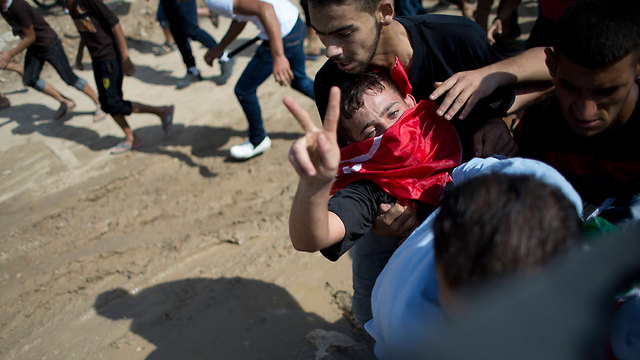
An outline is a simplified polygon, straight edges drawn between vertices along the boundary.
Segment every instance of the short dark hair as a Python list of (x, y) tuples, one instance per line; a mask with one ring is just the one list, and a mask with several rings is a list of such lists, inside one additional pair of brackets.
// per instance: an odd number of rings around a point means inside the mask
[(573, 244), (579, 237), (581, 228), (579, 216), (574, 205), (559, 189), (531, 176), (494, 173), (480, 176), (467, 180), (446, 192), (434, 223), (434, 239), (435, 257), (449, 288), (454, 289), (477, 285), (489, 279), (526, 270), (544, 263), (553, 255)]
[(347, 140), (351, 141), (350, 137), (345, 128), (345, 122), (353, 118), (355, 114), (364, 104), (364, 93), (371, 92), (378, 94), (385, 90), (388, 86), (394, 91), (400, 92), (395, 85), (389, 75), (383, 72), (375, 71), (369, 71), (363, 73), (348, 77), (346, 81), (340, 85), (341, 94), (340, 115), (340, 119), (338, 123), (338, 133)]
[(373, 14), (377, 8), (381, 0), (308, 0), (308, 6), (317, 8), (332, 5), (337, 5), (354, 4), (360, 10), (367, 13)]
[(636, 0), (578, 0), (567, 9), (558, 22), (553, 43), (555, 53), (563, 55), (576, 64), (592, 69), (598, 69), (617, 62), (634, 51), (640, 49), (640, 1)]

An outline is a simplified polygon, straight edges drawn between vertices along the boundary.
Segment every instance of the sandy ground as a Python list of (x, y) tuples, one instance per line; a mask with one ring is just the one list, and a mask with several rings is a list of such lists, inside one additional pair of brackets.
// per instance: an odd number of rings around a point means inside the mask
[[(232, 89), (252, 53), (251, 47), (237, 57), (236, 72), (225, 86), (216, 85), (219, 67), (208, 68), (202, 60), (204, 49), (197, 44), (192, 44), (205, 80), (180, 91), (174, 85), (185, 71), (178, 52), (155, 58), (150, 48), (163, 40), (154, 18), (157, 1), (138, 0), (132, 3), (112, 4), (121, 18), (138, 72), (124, 83), (125, 98), (154, 105), (175, 104), (174, 126), (168, 137), (163, 137), (159, 120), (151, 115), (131, 115), (128, 120), (145, 144), (139, 151), (110, 156), (108, 149), (121, 141), (122, 134), (113, 120), (92, 123), (93, 104), (83, 94), (65, 85), (47, 64), (42, 77), (78, 103), (76, 109), (62, 121), (52, 121), (58, 103), (33, 89), (25, 90), (17, 73), (0, 72), (0, 90), (10, 98), (13, 107), (0, 111), (0, 350), (1, 359), (295, 359), (368, 357), (370, 352), (362, 332), (354, 328), (342, 310), (348, 310), (351, 291), (351, 264), (348, 256), (333, 264), (319, 254), (296, 253), (290, 244), (287, 227), (288, 212), (298, 179), (286, 158), (291, 141), (302, 134), (298, 126), (281, 103), (282, 96), (291, 94), (311, 113), (317, 117), (313, 101), (270, 80), (258, 89), (266, 127), (273, 141), (272, 150), (248, 162), (229, 162), (228, 148), (244, 141), (247, 124)], [(58, 8), (44, 13), (63, 41), (73, 63), (78, 37), (69, 17)], [(219, 40), (230, 22), (223, 19), (217, 29), (204, 18), (201, 26)], [(3, 47), (12, 42), (5, 22), (0, 25)], [(307, 62), (307, 72), (312, 78), (323, 60)], [(236, 44), (255, 36), (255, 28), (249, 25)], [(89, 63), (88, 70), (76, 72), (94, 84)], [(323, 344), (342, 344), (323, 353)]]

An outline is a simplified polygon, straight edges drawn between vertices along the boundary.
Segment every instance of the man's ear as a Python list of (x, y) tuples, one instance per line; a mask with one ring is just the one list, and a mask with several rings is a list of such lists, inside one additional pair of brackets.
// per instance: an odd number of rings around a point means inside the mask
[(412, 96), (413, 95), (409, 93), (404, 96), (404, 100), (409, 107), (410, 108), (412, 108), (416, 106), (417, 104), (417, 102), (416, 99)]
[(381, 0), (378, 6), (377, 11), (380, 17), (379, 20), (383, 25), (389, 25), (392, 23), (394, 12), (393, 4), (393, 0)]
[(557, 56), (557, 54), (555, 53), (551, 47), (547, 47), (544, 51), (546, 56), (545, 61), (545, 63), (547, 67), (552, 78), (553, 78), (556, 72)]

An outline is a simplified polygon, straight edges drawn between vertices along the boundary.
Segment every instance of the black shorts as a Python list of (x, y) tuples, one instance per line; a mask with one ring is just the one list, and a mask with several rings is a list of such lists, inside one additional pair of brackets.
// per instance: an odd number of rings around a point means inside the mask
[(123, 74), (121, 62), (117, 59), (110, 59), (106, 60), (94, 60), (92, 65), (100, 102), (102, 110), (111, 115), (127, 115), (131, 114), (132, 110), (131, 102), (123, 99), (122, 87), (123, 79)]

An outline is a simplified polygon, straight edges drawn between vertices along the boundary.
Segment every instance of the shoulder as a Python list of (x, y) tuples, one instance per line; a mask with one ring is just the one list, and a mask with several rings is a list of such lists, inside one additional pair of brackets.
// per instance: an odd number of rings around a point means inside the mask
[(18, 15), (24, 15), (22, 16), (29, 14), (33, 11), (33, 9), (26, 1), (22, 0), (13, 0), (7, 12), (8, 13), (12, 13)]
[(407, 17), (401, 17), (395, 18), (408, 30), (413, 29), (424, 33), (431, 34), (438, 37), (444, 37), (467, 36), (471, 35), (484, 34), (481, 28), (474, 22), (469, 19), (459, 16), (429, 14)]

